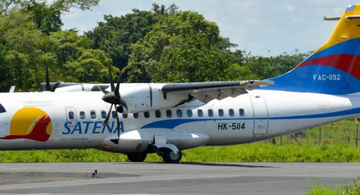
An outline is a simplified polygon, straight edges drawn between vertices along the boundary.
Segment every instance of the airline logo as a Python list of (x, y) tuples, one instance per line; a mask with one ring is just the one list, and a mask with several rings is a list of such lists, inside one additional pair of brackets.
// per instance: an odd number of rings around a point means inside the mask
[(52, 131), (52, 123), (51, 119), (47, 113), (42, 110), (38, 108), (30, 107), (24, 107), (16, 112), (13, 117), (10, 124), (10, 135), (5, 136), (0, 138), (6, 140), (22, 139), (26, 139), (33, 140), (43, 142), (47, 141), (51, 135)]

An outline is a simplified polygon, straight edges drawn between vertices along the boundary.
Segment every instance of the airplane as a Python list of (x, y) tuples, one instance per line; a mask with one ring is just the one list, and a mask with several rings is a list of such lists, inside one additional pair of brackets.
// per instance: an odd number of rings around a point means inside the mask
[[(177, 163), (181, 161), (183, 150), (199, 147), (232, 145), (256, 142), (341, 120), (353, 118), (360, 114), (360, 41), (360, 3), (346, 8), (341, 17), (324, 19), (338, 22), (329, 40), (293, 69), (279, 76), (263, 80), (176, 83), (121, 83), (125, 69), (119, 75), (115, 84), (111, 77), (108, 85), (92, 84), (91, 90), (51, 92), (0, 93), (0, 150), (33, 150), (94, 148), (105, 151), (126, 154), (130, 162), (143, 162), (149, 153), (156, 153), (167, 163)], [(111, 67), (108, 74), (111, 75)]]

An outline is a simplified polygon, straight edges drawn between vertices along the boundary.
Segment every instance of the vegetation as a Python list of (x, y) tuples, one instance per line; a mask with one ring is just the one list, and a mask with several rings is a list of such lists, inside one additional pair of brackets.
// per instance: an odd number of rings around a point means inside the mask
[(120, 16), (104, 15), (105, 22), (99, 22), (98, 26), (80, 36), (75, 29), (62, 30), (61, 14), (68, 11), (72, 8), (78, 8), (85, 11), (98, 4), (100, 0), (55, 0), (50, 4), (43, 0), (2, 0), (0, 6), (0, 91), (7, 92), (13, 84), (17, 91), (37, 91), (36, 78), (45, 81), (45, 71), (48, 67), (51, 81), (88, 82), (96, 83), (101, 82), (108, 82), (107, 67), (112, 65), (114, 77), (118, 74), (120, 69), (127, 66), (126, 82), (194, 82), (198, 81), (260, 79), (272, 77), (291, 69), (304, 59), (309, 53), (300, 53), (296, 50), (291, 55), (285, 52), (281, 55), (270, 57), (252, 56), (250, 51), (234, 50), (234, 46), (238, 46), (225, 37), (220, 37), (220, 30), (216, 23), (205, 19), (200, 13), (189, 11), (183, 11), (173, 4), (168, 7), (154, 3), (151, 10), (143, 10), (133, 9), (131, 13)]
[(337, 186), (335, 188), (325, 187), (318, 184), (314, 185), (314, 187), (308, 191), (308, 195), (350, 195), (356, 195), (360, 194), (360, 184), (359, 186), (360, 177), (357, 178), (359, 179), (353, 179), (353, 185), (350, 184)]

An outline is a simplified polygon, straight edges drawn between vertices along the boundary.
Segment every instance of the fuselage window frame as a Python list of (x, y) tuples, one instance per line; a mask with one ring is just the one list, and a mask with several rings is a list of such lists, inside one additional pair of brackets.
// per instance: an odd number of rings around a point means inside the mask
[(230, 117), (234, 117), (235, 113), (233, 109), (229, 109), (229, 115)]
[(197, 111), (198, 117), (203, 117), (204, 113), (203, 115), (203, 110), (199, 109)]
[(150, 116), (150, 112), (149, 111), (145, 111), (144, 113), (144, 117), (147, 118), (151, 117)]
[(219, 117), (223, 117), (224, 115), (224, 110), (223, 109), (219, 109), (218, 112)]
[(155, 110), (155, 114), (156, 118), (161, 118), (161, 111), (159, 110)]
[(123, 113), (122, 116), (124, 119), (127, 118), (128, 118), (128, 114), (127, 113)]
[(187, 111), (187, 115), (190, 119), (193, 115), (193, 113), (191, 109), (188, 109)]
[(96, 117), (96, 111), (95, 110), (91, 110), (90, 113), (90, 118), (92, 119), (96, 119), (97, 115)]
[(243, 108), (240, 108), (239, 110), (239, 114), (240, 116), (244, 116), (245, 114), (245, 112)]
[(182, 118), (183, 114), (181, 109), (177, 109), (176, 113), (178, 118)]
[(106, 119), (107, 114), (106, 111), (103, 110), (100, 112), (101, 116), (102, 119)]
[(75, 113), (73, 111), (69, 111), (68, 114), (69, 119), (72, 120), (75, 118)]
[(139, 118), (139, 113), (133, 113), (133, 117), (136, 119)]
[(85, 119), (86, 117), (86, 115), (84, 111), (80, 111), (79, 114), (80, 119)]
[(167, 118), (172, 118), (172, 111), (170, 110), (166, 110), (166, 114)]
[(116, 119), (117, 116), (115, 115), (117, 115), (117, 111), (112, 111), (111, 114), (113, 119)]
[(208, 109), (208, 117), (213, 117), (214, 115), (214, 113), (212, 109)]

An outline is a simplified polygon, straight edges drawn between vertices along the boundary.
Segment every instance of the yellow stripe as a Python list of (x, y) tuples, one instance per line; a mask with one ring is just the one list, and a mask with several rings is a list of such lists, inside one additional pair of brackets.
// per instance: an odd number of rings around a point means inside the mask
[(353, 11), (344, 12), (328, 41), (310, 55), (311, 56), (319, 52), (335, 45), (349, 40), (352, 39), (359, 38), (360, 36), (360, 27), (356, 26), (360, 24), (360, 20), (352, 20), (346, 19), (347, 16), (356, 15), (360, 15), (360, 3), (356, 3)]

